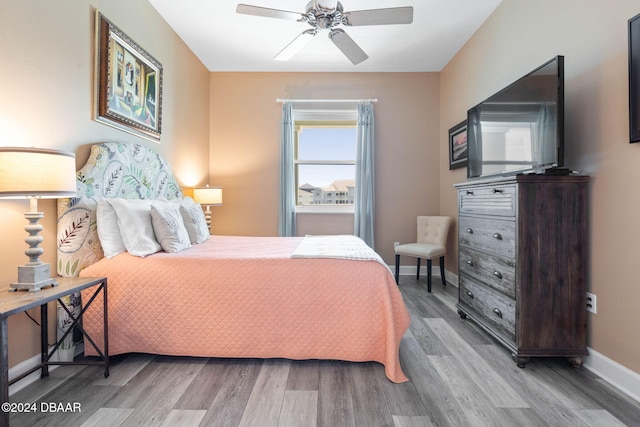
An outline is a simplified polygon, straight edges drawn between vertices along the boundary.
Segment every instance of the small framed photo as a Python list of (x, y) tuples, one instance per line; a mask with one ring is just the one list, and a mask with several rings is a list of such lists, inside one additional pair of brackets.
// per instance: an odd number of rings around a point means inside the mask
[(628, 38), (629, 60), (629, 123), (630, 143), (640, 142), (640, 14), (632, 18), (628, 22)]
[(161, 134), (162, 90), (162, 65), (100, 13), (96, 12), (96, 112), (96, 120), (100, 122), (153, 141), (159, 142)]
[(467, 135), (467, 120), (461, 122), (449, 130), (449, 157), (450, 161), (449, 168), (451, 170), (467, 166), (468, 162)]

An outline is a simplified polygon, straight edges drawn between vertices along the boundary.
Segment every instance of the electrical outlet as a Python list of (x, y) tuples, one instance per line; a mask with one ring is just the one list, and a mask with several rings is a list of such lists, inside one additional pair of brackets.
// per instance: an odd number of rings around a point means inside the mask
[(399, 247), (399, 242), (394, 242), (394, 250), (398, 245)]
[(597, 312), (597, 298), (595, 294), (588, 292), (586, 294), (586, 310), (589, 312), (596, 314)]

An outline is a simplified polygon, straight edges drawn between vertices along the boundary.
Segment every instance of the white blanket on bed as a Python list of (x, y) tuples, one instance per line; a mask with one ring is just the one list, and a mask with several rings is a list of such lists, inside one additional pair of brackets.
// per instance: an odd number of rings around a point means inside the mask
[(388, 268), (381, 257), (361, 239), (352, 235), (331, 235), (325, 236), (311, 235), (307, 235), (294, 251), (291, 256), (293, 258), (329, 258), (368, 261), (376, 261)]

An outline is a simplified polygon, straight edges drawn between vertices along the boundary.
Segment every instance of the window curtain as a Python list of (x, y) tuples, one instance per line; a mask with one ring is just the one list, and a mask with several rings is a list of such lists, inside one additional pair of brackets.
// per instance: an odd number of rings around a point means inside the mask
[(354, 206), (354, 231), (356, 235), (362, 239), (372, 248), (374, 248), (374, 208), (375, 204), (374, 193), (374, 134), (375, 127), (373, 107), (371, 102), (368, 101), (364, 102), (359, 102), (357, 107), (358, 115), (357, 123), (356, 168), (356, 181)]
[(296, 222), (295, 209), (296, 199), (294, 169), (294, 131), (293, 108), (291, 102), (284, 102), (282, 108), (281, 137), (280, 180), (279, 232), (279, 236), (295, 236), (296, 232)]

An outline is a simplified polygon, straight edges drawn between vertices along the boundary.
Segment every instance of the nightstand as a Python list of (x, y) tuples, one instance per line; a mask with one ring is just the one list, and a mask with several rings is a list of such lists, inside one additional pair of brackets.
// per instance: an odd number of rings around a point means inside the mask
[[(104, 373), (105, 379), (109, 375), (108, 330), (107, 278), (57, 278), (57, 286), (47, 288), (36, 292), (12, 291), (8, 288), (0, 290), (0, 342), (1, 346), (0, 363), (0, 403), (9, 402), (8, 386), (41, 368), (41, 377), (49, 376), (48, 365), (84, 365), (95, 364), (104, 365)], [(84, 304), (81, 314), (76, 318), (69, 312), (70, 317), (73, 322), (69, 329), (71, 332), (76, 325), (84, 334), (85, 342), (93, 346), (98, 354), (101, 360), (88, 360), (65, 362), (52, 362), (48, 360), (59, 346), (64, 337), (53, 346), (51, 352), (48, 351), (48, 302), (59, 300), (64, 296), (94, 287), (94, 293)], [(41, 364), (9, 382), (8, 377), (8, 317), (40, 306), (41, 314)], [(102, 293), (104, 320), (103, 340), (104, 344), (102, 350), (98, 348), (94, 341), (84, 330), (79, 322), (83, 314), (101, 292)], [(0, 415), (0, 426), (8, 426), (10, 413), (2, 411)]]

